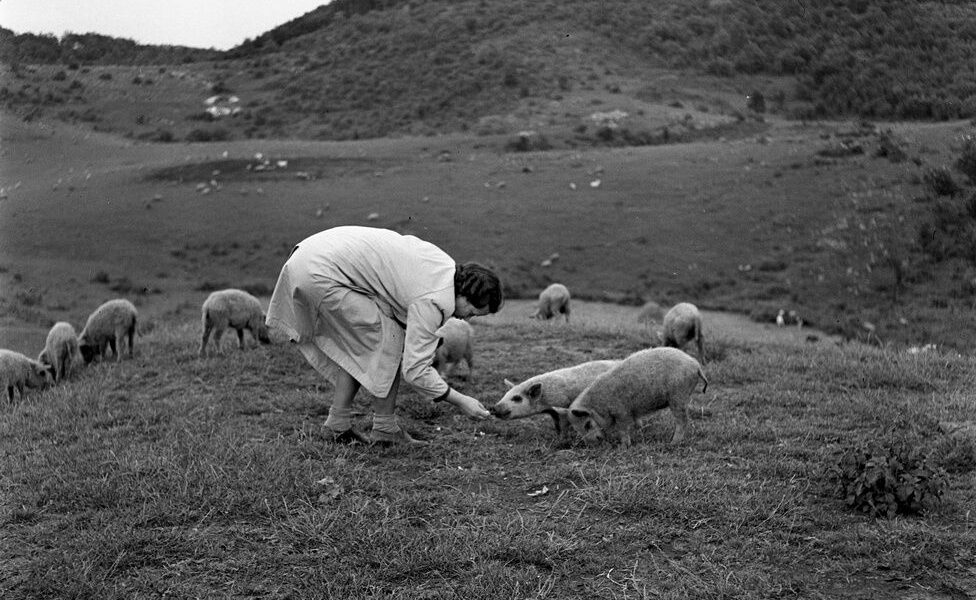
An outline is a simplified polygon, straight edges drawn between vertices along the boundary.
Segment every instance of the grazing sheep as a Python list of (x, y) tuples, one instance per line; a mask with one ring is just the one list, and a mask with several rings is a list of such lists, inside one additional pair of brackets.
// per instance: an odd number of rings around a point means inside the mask
[(51, 368), (18, 352), (0, 348), (0, 389), (6, 389), (9, 402), (13, 402), (15, 388), (23, 400), (25, 388), (34, 388), (43, 389), (53, 383)]
[(518, 384), (505, 380), (510, 389), (504, 395), (492, 408), (493, 414), (502, 419), (517, 419), (545, 413), (552, 417), (557, 432), (561, 434), (569, 433), (565, 416), (553, 408), (567, 408), (574, 399), (600, 375), (619, 363), (619, 360), (596, 360), (535, 375)]
[(54, 324), (47, 335), (45, 347), (38, 356), (38, 361), (51, 367), (55, 383), (70, 375), (80, 356), (79, 343), (77, 333), (70, 323), (62, 321)]
[(570, 423), (586, 442), (601, 441), (608, 432), (617, 431), (624, 446), (629, 446), (639, 418), (659, 409), (670, 407), (676, 423), (672, 443), (684, 438), (687, 425), (687, 406), (699, 380), (704, 381), (703, 394), (708, 382), (698, 361), (682, 351), (674, 348), (653, 348), (636, 352), (599, 377), (576, 398), (567, 409), (558, 409), (566, 414)]
[(663, 323), (662, 341), (665, 346), (682, 349), (693, 339), (696, 343), (699, 361), (705, 364), (704, 346), (701, 315), (697, 307), (690, 303), (685, 302), (674, 305), (664, 316)]
[(111, 348), (117, 362), (122, 362), (121, 354), (124, 338), (128, 337), (129, 358), (133, 356), (134, 338), (138, 313), (134, 305), (126, 299), (113, 299), (104, 303), (95, 310), (89, 317), (84, 328), (79, 336), (79, 348), (86, 363), (90, 363), (97, 357), (107, 358), (107, 348)]
[(565, 285), (557, 283), (551, 284), (540, 293), (536, 310), (531, 317), (542, 320), (547, 320), (559, 314), (563, 314), (567, 323), (570, 317), (570, 293), (568, 289)]
[(244, 329), (249, 330), (253, 339), (262, 344), (270, 344), (270, 340), (263, 310), (260, 301), (252, 295), (240, 289), (226, 289), (211, 293), (202, 306), (202, 318), (203, 332), (199, 355), (205, 358), (210, 334), (214, 331), (214, 346), (219, 350), (221, 337), (228, 327), (236, 329), (240, 349), (244, 349)]
[(660, 321), (664, 312), (661, 306), (657, 302), (651, 301), (647, 301), (640, 309), (637, 316), (637, 321), (640, 323), (646, 323), (648, 324)]
[(470, 378), (473, 367), (473, 328), (468, 322), (457, 318), (451, 317), (437, 332), (441, 338), (434, 357), (433, 365), (443, 379), (451, 375), (462, 359), (466, 361), (468, 368), (468, 374)]

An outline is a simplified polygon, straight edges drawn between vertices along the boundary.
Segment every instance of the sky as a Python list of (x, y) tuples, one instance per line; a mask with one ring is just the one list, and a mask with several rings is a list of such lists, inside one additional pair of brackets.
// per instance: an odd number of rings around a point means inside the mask
[(0, 0), (0, 26), (18, 33), (52, 34), (60, 38), (65, 33), (95, 33), (134, 40), (138, 43), (156, 45), (175, 45), (226, 50), (329, 2), (329, 0)]

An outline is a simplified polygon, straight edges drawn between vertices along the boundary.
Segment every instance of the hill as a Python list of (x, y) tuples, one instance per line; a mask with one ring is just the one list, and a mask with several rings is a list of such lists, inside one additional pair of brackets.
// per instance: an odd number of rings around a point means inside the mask
[[(821, 2), (647, 0), (518, 2), (513, 0), (417, 1), (338, 0), (216, 57), (174, 50), (152, 54), (129, 43), (101, 52), (107, 44), (95, 36), (69, 36), (55, 46), (19, 36), (0, 37), (0, 57), (17, 67), (0, 93), (0, 102), (17, 113), (84, 120), (100, 128), (135, 137), (159, 140), (253, 138), (348, 139), (455, 131), (496, 132), (546, 128), (567, 143), (600, 141), (601, 125), (588, 117), (612, 102), (628, 113), (629, 143), (659, 143), (681, 137), (682, 111), (654, 119), (660, 105), (682, 105), (694, 118), (699, 110), (738, 118), (747, 113), (745, 96), (752, 95), (751, 107), (790, 118), (955, 119), (976, 116), (976, 8), (969, 2), (831, 1)], [(217, 94), (239, 99), (223, 116), (202, 101)], [(139, 70), (102, 68), (108, 63), (140, 66)], [(142, 98), (167, 99), (157, 107)]]
[[(217, 284), (241, 281), (267, 291), (282, 250), (314, 228), (382, 215), (374, 224), (434, 236), (454, 253), (492, 258), (504, 272), (513, 297), (530, 297), (549, 280), (564, 280), (583, 298), (629, 303), (689, 300), (771, 321), (780, 309), (794, 310), (808, 323), (850, 338), (971, 348), (976, 326), (967, 316), (976, 290), (973, 124), (945, 118), (970, 115), (974, 10), (969, 3), (929, 2), (610, 2), (334, 2), (210, 60), (160, 52), (152, 65), (131, 43), (89, 45), (115, 49), (82, 58), (69, 39), (57, 41), (60, 54), (24, 53), (0, 69), (5, 116), (2, 226), (7, 319), (39, 328), (66, 314), (84, 317), (85, 297), (65, 298), (45, 282), (71, 277), (92, 294), (137, 292), (163, 312)], [(21, 268), (41, 238), (50, 270)], [(270, 157), (284, 160), (285, 169), (252, 171)], [(73, 242), (58, 233), (72, 223), (84, 223)], [(924, 117), (930, 121), (866, 120), (880, 115)], [(62, 266), (80, 256), (87, 261), (84, 275)], [(100, 238), (134, 259), (119, 263)], [(169, 232), (147, 246), (143, 229)], [(264, 241), (251, 240), (256, 221)], [(818, 115), (857, 119), (811, 120)]]

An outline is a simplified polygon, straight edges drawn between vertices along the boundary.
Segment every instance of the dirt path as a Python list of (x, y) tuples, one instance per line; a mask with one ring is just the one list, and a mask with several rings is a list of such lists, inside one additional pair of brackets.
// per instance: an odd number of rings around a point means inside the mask
[[(790, 326), (779, 327), (774, 323), (758, 323), (743, 315), (725, 312), (702, 310), (703, 328), (707, 339), (730, 339), (752, 344), (778, 344), (795, 346), (815, 344), (832, 344), (841, 342), (841, 338), (813, 328)], [(650, 326), (637, 322), (639, 307), (574, 300), (572, 304), (571, 325), (631, 328)], [(500, 314), (483, 318), (486, 323), (510, 323), (526, 319), (534, 312), (535, 302), (530, 300), (507, 300)]]

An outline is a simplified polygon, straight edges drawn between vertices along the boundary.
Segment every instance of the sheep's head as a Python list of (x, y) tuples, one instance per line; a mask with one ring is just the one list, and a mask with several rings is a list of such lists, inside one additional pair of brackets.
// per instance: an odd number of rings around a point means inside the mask
[(99, 353), (97, 345), (87, 342), (81, 342), (79, 345), (79, 349), (83, 358), (86, 363), (91, 363)]
[(271, 341), (268, 328), (265, 322), (266, 316), (262, 312), (259, 322), (255, 326), (253, 330), (259, 342), (263, 344), (270, 344)]
[(43, 389), (54, 384), (54, 372), (52, 366), (36, 361), (31, 361), (31, 376), (26, 383), (28, 387)]
[(582, 438), (585, 443), (599, 443), (604, 439), (607, 422), (605, 418), (597, 412), (589, 408), (584, 408), (580, 407), (576, 408), (571, 407), (568, 411), (568, 420), (575, 430)]
[(494, 415), (503, 419), (521, 418), (540, 413), (548, 407), (542, 403), (543, 393), (543, 384), (539, 382), (515, 384), (506, 379), (505, 382), (510, 388), (505, 394), (491, 409)]

